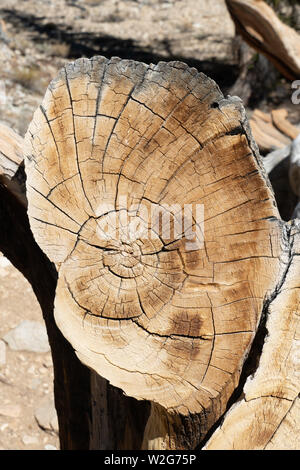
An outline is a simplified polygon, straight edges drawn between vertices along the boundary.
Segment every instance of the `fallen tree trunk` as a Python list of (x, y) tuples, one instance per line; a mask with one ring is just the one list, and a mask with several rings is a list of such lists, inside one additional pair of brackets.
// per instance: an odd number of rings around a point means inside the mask
[(261, 0), (226, 0), (227, 7), (235, 23), (237, 31), (249, 45), (266, 56), (284, 76), (290, 80), (294, 80), (298, 78), (300, 74), (300, 38), (298, 33), (286, 24), (282, 23), (270, 6)]
[[(31, 241), (23, 237), (28, 250), (36, 250), (36, 262), (15, 264), (31, 282), (43, 309), (54, 361), (56, 405), (59, 419), (61, 447), (65, 449), (200, 449), (211, 435), (207, 448), (223, 448), (215, 427), (226, 412), (224, 425), (243, 392), (252, 398), (248, 377), (253, 373), (262, 415), (266, 410), (272, 430), (278, 427), (278, 415), (270, 413), (267, 397), (275, 391), (281, 404), (293, 400), (300, 379), (297, 374), (291, 379), (292, 353), (285, 370), (278, 357), (280, 350), (285, 358), (297, 326), (297, 291), (295, 283), (297, 252), (292, 249), (297, 225), (284, 224), (280, 219), (273, 194), (239, 100), (234, 98), (225, 99), (214, 82), (179, 62), (147, 66), (138, 62), (99, 58), (79, 60), (67, 66), (50, 85), (41, 106), (37, 111), (26, 135), (25, 156), (30, 226), (41, 251), (33, 240), (24, 209), (22, 218), (18, 218)], [(244, 440), (244, 427), (239, 440), (231, 440), (230, 448), (259, 448), (257, 438)], [(272, 374), (279, 373), (279, 379), (265, 383), (260, 378), (268, 361), (272, 363)], [(17, 232), (0, 245), (1, 249), (11, 259)], [(174, 227), (169, 231), (163, 231), (163, 214), (155, 209), (166, 208)], [(7, 191), (1, 200), (3, 216), (12, 233), (15, 221), (5, 212)], [(289, 298), (293, 300), (293, 320), (286, 340), (283, 326), (290, 318)], [(204, 221), (196, 218), (195, 204), (204, 206)], [(272, 326), (279, 314), (282, 325), (274, 334)], [(145, 208), (156, 215), (150, 225)], [(109, 231), (115, 219), (119, 224), (115, 233)], [(272, 310), (279, 298), (284, 308)], [(53, 319), (53, 301), (57, 273), (59, 282), (56, 287)], [(281, 295), (287, 285), (291, 298)], [(260, 430), (257, 413), (251, 416)], [(266, 327), (270, 337), (266, 342)]]

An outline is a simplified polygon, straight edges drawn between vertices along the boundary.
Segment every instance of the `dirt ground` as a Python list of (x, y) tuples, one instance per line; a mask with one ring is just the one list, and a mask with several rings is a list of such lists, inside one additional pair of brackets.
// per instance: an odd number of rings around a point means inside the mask
[[(51, 356), (50, 352), (40, 353), (29, 351), (13, 350), (5, 343), (5, 356), (3, 365), (3, 350), (1, 355), (0, 376), (0, 449), (4, 450), (45, 449), (59, 448), (56, 424), (53, 420), (53, 429), (47, 421), (54, 414), (53, 401), (53, 373)], [(27, 280), (1, 255), (0, 260), (0, 339), (24, 320), (29, 320), (43, 323), (41, 310)], [(44, 430), (38, 423), (36, 415), (44, 426), (49, 428)]]

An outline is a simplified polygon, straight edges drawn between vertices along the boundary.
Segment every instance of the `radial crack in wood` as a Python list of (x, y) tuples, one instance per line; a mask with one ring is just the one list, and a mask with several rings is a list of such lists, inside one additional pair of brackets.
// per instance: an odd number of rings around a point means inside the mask
[[(211, 79), (182, 63), (174, 62), (147, 65), (132, 61), (96, 57), (91, 59), (81, 59), (66, 66), (49, 86), (42, 104), (35, 114), (26, 136), (26, 169), (28, 184), (29, 216), (32, 230), (39, 245), (56, 265), (59, 275), (55, 303), (55, 318), (60, 329), (73, 346), (80, 360), (127, 394), (139, 400), (150, 400), (170, 413), (185, 416), (197, 415), (204, 434), (225, 410), (228, 399), (237, 385), (242, 367), (259, 323), (265, 297), (274, 290), (282, 269), (282, 228), (272, 191), (250, 132), (240, 100), (236, 98), (224, 98), (218, 87)], [(197, 206), (204, 210), (204, 221), (197, 219)], [(171, 221), (170, 234), (164, 227)]]
[(268, 334), (264, 344), (258, 367), (254, 374), (249, 377), (244, 387), (242, 399), (231, 408), (225, 416), (222, 424), (214, 433), (206, 445), (205, 450), (227, 449), (278, 450), (299, 450), (299, 400), (300, 384), (299, 361), (300, 327), (299, 304), (299, 251), (300, 247), (299, 230), (299, 221), (295, 220), (287, 230), (288, 237), (286, 247), (286, 268), (274, 296), (269, 303), (266, 326)]

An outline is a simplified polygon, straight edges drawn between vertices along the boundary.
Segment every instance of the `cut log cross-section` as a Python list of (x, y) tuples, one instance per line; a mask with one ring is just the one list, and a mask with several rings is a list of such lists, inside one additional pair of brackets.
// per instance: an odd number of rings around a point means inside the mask
[[(30, 224), (37, 243), (56, 266), (58, 273), (54, 314), (59, 328), (72, 345), (81, 361), (134, 399), (151, 401), (152, 409), (144, 438), (144, 448), (195, 448), (211, 427), (224, 412), (230, 397), (238, 385), (243, 365), (253, 342), (266, 303), (275, 293), (286, 267), (281, 258), (285, 232), (255, 144), (252, 139), (240, 100), (236, 98), (225, 98), (211, 79), (179, 62), (150, 65), (113, 58), (96, 57), (92, 59), (81, 59), (65, 67), (50, 85), (41, 106), (36, 112), (25, 139), (25, 161)], [(188, 421), (191, 432), (180, 441), (170, 431)], [(187, 207), (191, 213), (189, 230), (184, 230)], [(166, 213), (172, 222), (170, 233), (165, 232)], [(199, 206), (204, 219), (197, 218)], [(195, 235), (196, 243), (191, 243), (191, 232)], [(158, 425), (157, 414), (163, 417)]]

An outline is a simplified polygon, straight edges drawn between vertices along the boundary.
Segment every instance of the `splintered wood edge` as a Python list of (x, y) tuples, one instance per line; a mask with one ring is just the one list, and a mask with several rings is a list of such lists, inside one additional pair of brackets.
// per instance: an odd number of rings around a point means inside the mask
[(271, 7), (263, 1), (253, 0), (226, 0), (226, 4), (239, 32), (242, 36), (252, 47), (266, 55), (269, 59), (285, 77), (292, 80), (298, 78), (300, 73), (300, 37), (298, 33), (279, 19)]
[[(239, 98), (233, 97), (225, 99), (213, 81), (182, 63), (176, 62), (148, 66), (137, 62), (98, 57), (91, 59), (82, 59), (66, 66), (52, 83), (26, 134), (26, 166), (30, 224), (37, 242), (57, 267), (59, 274), (55, 303), (55, 318), (60, 329), (73, 346), (80, 360), (134, 398), (155, 401), (170, 412), (186, 415), (200, 412), (207, 427), (224, 411), (229, 397), (237, 385), (241, 369), (256, 331), (265, 299), (275, 288), (283, 268), (281, 261), (283, 230), (273, 194)], [(111, 254), (98, 238), (96, 221), (103, 216), (95, 211), (104, 198), (111, 203), (109, 190), (114, 190), (113, 201), (121, 190), (136, 202), (144, 194), (151, 203), (192, 203), (206, 201), (205, 235), (204, 248), (190, 252), (184, 250), (184, 239), (161, 246), (161, 239), (154, 247), (144, 242), (129, 248), (134, 252), (142, 248), (141, 254), (128, 256), (128, 251), (115, 240)], [(124, 275), (138, 259), (135, 269), (142, 281), (133, 276), (136, 286)], [(164, 168), (164, 178), (159, 177)], [(143, 183), (144, 193), (139, 192)]]
[(0, 181), (18, 200), (25, 208), (27, 205), (25, 190), (25, 184), (23, 160), (23, 138), (9, 127), (3, 124), (0, 124)]
[(248, 378), (243, 391), (243, 397), (227, 412), (221, 425), (214, 433), (203, 450), (231, 449), (240, 450), (298, 450), (300, 434), (300, 404), (299, 400), (300, 382), (300, 366), (299, 355), (300, 333), (299, 296), (299, 283), (300, 269), (299, 260), (300, 248), (299, 221), (295, 220), (290, 230), (290, 251), (287, 257), (287, 267), (279, 290), (269, 305), (266, 325), (267, 333), (258, 367), (254, 375)]

